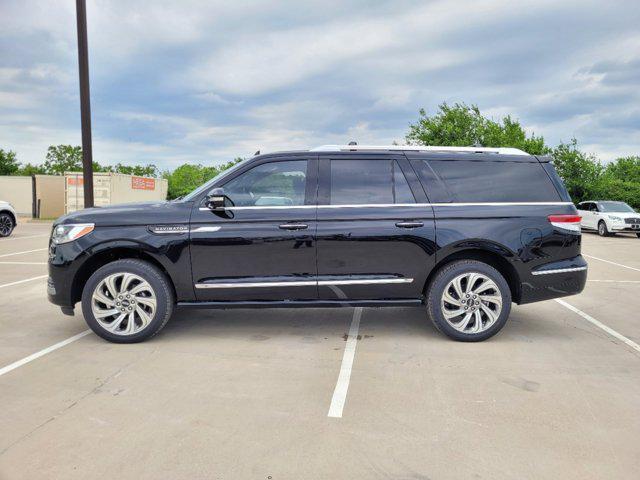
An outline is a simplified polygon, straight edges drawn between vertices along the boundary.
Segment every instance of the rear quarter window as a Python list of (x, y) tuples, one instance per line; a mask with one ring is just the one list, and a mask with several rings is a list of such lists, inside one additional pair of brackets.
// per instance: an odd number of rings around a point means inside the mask
[(494, 161), (432, 160), (429, 163), (437, 175), (441, 178), (451, 195), (453, 202), (547, 202), (560, 201), (561, 199), (549, 176), (540, 163)]

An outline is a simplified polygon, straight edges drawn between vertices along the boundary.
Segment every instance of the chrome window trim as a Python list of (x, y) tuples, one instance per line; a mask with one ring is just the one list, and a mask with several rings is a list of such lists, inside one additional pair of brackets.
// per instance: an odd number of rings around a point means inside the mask
[(582, 266), (584, 267), (580, 267), (564, 268), (547, 270), (537, 271), (533, 271), (532, 274), (533, 276), (550, 274), (565, 273), (574, 272), (587, 270), (588, 266)]
[(380, 284), (397, 284), (412, 283), (414, 278), (383, 278), (379, 279), (360, 279), (338, 280), (324, 280), (294, 281), (254, 282), (211, 283), (195, 283), (195, 289), (210, 289), (233, 288), (250, 288), (273, 287), (304, 286), (321, 286), (344, 285), (357, 285)]
[[(287, 206), (239, 206), (225, 207), (225, 210), (257, 210), (280, 209), (301, 209), (324, 208), (332, 209), (349, 208), (378, 208), (401, 207), (455, 207), (478, 206), (558, 206), (573, 205), (573, 202), (477, 202), (475, 203), (419, 203), (397, 204), (357, 204), (335, 205), (309, 205)], [(200, 207), (199, 211), (211, 211), (208, 207)]]

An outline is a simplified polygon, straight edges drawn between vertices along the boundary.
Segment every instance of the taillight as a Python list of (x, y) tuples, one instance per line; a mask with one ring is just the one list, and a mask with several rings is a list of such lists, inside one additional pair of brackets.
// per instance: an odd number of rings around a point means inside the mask
[(549, 222), (555, 227), (576, 232), (580, 232), (581, 230), (580, 226), (581, 216), (577, 215), (561, 214), (556, 215), (549, 215), (548, 218)]

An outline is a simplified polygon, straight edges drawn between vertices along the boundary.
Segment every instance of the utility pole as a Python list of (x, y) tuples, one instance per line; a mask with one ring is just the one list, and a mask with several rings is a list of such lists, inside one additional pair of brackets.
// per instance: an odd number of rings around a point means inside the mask
[(83, 170), (84, 207), (89, 208), (94, 206), (93, 178), (91, 124), (90, 99), (88, 52), (86, 13), (86, 0), (76, 0), (77, 29), (78, 43), (79, 76), (80, 92), (81, 119)]

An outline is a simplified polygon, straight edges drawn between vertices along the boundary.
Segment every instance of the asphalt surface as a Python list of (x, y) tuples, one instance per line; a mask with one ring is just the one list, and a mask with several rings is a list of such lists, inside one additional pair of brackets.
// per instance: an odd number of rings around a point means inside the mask
[(137, 345), (112, 345), (91, 333), (75, 338), (87, 328), (77, 308), (75, 317), (65, 316), (45, 298), (48, 224), (22, 223), (10, 239), (0, 239), (0, 479), (214, 479), (376, 479), (541, 479), (638, 479), (640, 464), (640, 319), (640, 239), (628, 235), (605, 238), (583, 233), (583, 253), (590, 256), (588, 288), (579, 296), (513, 308), (510, 320), (498, 336), (479, 344), (454, 343), (436, 332), (422, 308), (181, 311), (153, 340)]

